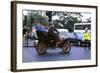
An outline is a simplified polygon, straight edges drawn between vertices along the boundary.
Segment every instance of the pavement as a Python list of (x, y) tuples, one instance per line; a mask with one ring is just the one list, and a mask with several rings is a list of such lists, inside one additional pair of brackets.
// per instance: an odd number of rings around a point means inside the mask
[(70, 53), (66, 54), (63, 53), (61, 48), (49, 48), (47, 49), (47, 53), (43, 55), (39, 55), (37, 52), (35, 47), (23, 47), (22, 50), (22, 55), (23, 59), (21, 60), (25, 63), (34, 62), (38, 62), (53, 61), (60, 61), (75, 60), (84, 60), (91, 59), (91, 50), (85, 49), (84, 47), (76, 46), (71, 46), (71, 50)]

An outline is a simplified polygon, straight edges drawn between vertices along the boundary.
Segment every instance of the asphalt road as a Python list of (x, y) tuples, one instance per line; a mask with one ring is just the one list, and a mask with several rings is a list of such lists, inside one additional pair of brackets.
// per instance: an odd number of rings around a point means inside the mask
[(49, 48), (47, 49), (47, 53), (43, 55), (39, 55), (34, 47), (23, 47), (22, 54), (23, 58), (23, 62), (25, 63), (30, 62), (36, 62), (51, 61), (57, 61), (72, 60), (82, 60), (91, 59), (91, 50), (88, 50), (87, 48), (87, 50), (83, 47), (76, 46), (72, 46), (71, 49), (70, 53), (69, 54), (65, 54), (63, 53), (61, 48)]

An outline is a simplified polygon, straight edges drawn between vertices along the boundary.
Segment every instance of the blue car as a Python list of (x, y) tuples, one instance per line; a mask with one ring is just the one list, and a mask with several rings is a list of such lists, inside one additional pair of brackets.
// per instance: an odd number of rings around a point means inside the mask
[(70, 43), (72, 43), (74, 45), (81, 45), (82, 44), (83, 34), (79, 32), (70, 32), (68, 38)]

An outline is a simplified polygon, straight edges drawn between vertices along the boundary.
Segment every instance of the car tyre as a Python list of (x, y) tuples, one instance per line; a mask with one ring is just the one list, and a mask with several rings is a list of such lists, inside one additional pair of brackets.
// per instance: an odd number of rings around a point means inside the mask
[(66, 42), (66, 43), (63, 44), (62, 49), (64, 53), (69, 53), (71, 50), (71, 45), (70, 44)]
[(41, 42), (38, 42), (36, 47), (36, 51), (40, 54), (45, 54), (47, 49), (46, 46), (46, 44)]

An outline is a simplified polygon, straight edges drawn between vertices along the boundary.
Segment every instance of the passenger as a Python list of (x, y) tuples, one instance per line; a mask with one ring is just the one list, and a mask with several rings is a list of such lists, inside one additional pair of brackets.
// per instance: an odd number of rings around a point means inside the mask
[(36, 27), (35, 26), (36, 31), (47, 32), (47, 29), (45, 28), (46, 27), (41, 24), (39, 22)]
[(45, 28), (46, 27), (41, 24), (39, 22), (36, 27), (35, 25), (36, 32), (38, 39), (41, 39), (42, 37), (43, 41), (47, 36), (48, 30)]

